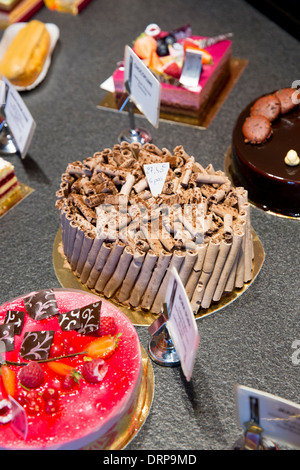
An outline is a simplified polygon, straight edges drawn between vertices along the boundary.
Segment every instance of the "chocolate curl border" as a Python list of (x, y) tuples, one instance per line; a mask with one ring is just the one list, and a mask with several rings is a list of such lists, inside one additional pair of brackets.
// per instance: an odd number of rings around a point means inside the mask
[(117, 295), (117, 299), (121, 302), (125, 302), (129, 297), (134, 284), (142, 267), (146, 254), (144, 251), (137, 250), (134, 254), (131, 262), (118, 294)]
[(142, 299), (141, 308), (146, 310), (150, 310), (155, 297), (157, 291), (164, 276), (171, 259), (172, 254), (165, 251), (163, 251), (159, 256), (157, 263), (153, 271), (152, 275)]
[(125, 247), (124, 243), (118, 240), (114, 243), (111, 251), (97, 281), (95, 285), (95, 290), (99, 292), (103, 292), (106, 285), (108, 281), (113, 274), (115, 270), (121, 255)]
[(129, 303), (133, 308), (138, 306), (146, 288), (151, 277), (153, 269), (155, 265), (158, 258), (158, 255), (153, 252), (154, 251), (149, 251), (147, 254), (141, 270), (136, 283), (132, 291), (129, 299)]
[(197, 260), (198, 256), (198, 251), (197, 249), (195, 250), (189, 250), (185, 252), (185, 258), (183, 263), (180, 268), (179, 275), (184, 286), (186, 286), (187, 283), (193, 268)]
[(233, 265), (237, 257), (243, 240), (244, 234), (242, 230), (238, 227), (235, 227), (233, 236), (232, 245), (224, 266), (217, 285), (213, 298), (214, 301), (219, 301), (224, 291), (225, 286), (229, 275)]
[(80, 254), (77, 262), (75, 274), (78, 278), (80, 277), (86, 260), (88, 256), (90, 250), (93, 244), (95, 238), (95, 234), (92, 232), (88, 232), (84, 231), (84, 237), (81, 249), (81, 253)]
[(157, 293), (154, 299), (151, 309), (152, 312), (157, 314), (161, 312), (163, 305), (167, 288), (168, 286), (171, 273), (173, 266), (179, 272), (183, 262), (184, 262), (184, 252), (176, 251), (172, 254), (172, 258), (170, 262), (164, 277), (161, 283)]
[(97, 259), (97, 253), (99, 253), (99, 251), (103, 243), (103, 239), (100, 239), (96, 237), (93, 241), (93, 243), (89, 252), (81, 273), (80, 280), (83, 284), (87, 283), (87, 281), (91, 272), (91, 271), (95, 264), (95, 260)]
[(104, 289), (104, 295), (108, 298), (112, 297), (121, 285), (127, 272), (130, 263), (133, 257), (132, 249), (128, 246), (126, 246), (123, 252), (120, 257), (116, 268), (112, 275), (108, 281)]
[(97, 281), (110, 253), (112, 248), (112, 244), (104, 241), (103, 242), (98, 253), (95, 263), (91, 270), (86, 284), (90, 289), (94, 288)]
[(219, 279), (228, 254), (231, 247), (231, 243), (229, 243), (222, 239), (220, 246), (218, 254), (213, 271), (207, 284), (204, 293), (201, 303), (201, 307), (205, 309), (209, 308), (212, 300), (213, 295)]
[(216, 259), (219, 252), (220, 244), (217, 240), (211, 240), (208, 246), (203, 265), (202, 271), (193, 294), (191, 300), (191, 305), (194, 315), (196, 315), (201, 305), (202, 300), (206, 286), (214, 268)]

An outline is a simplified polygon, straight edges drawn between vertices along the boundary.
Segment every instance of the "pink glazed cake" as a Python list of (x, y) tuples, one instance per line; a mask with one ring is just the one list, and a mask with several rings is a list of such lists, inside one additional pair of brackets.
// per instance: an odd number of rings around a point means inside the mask
[[(161, 111), (166, 112), (193, 116), (197, 116), (201, 113), (206, 111), (212, 104), (229, 77), (230, 69), (230, 61), (232, 53), (232, 40), (225, 39), (206, 47), (205, 51), (210, 55), (212, 59), (211, 63), (203, 63), (200, 77), (198, 87), (192, 88), (187, 88), (181, 85), (178, 80), (161, 80)], [(115, 96), (117, 101), (122, 97), (125, 91), (124, 84), (124, 66), (120, 65), (113, 74), (113, 78), (115, 89)], [(192, 35), (187, 39), (197, 40), (208, 39), (202, 36), (196, 36)], [(182, 43), (184, 40), (177, 42)]]
[[(28, 349), (28, 336), (54, 333), (48, 358), (61, 357), (60, 347), (68, 345), (68, 352), (84, 351), (91, 342), (108, 337), (99, 335), (99, 323), (94, 330), (92, 325), (98, 323), (100, 311), (100, 325), (108, 327), (106, 321), (108, 316), (113, 318), (115, 328), (114, 335), (119, 335), (118, 343), (111, 356), (103, 359), (101, 382), (93, 382), (84, 369), (87, 362), (92, 363), (87, 354), (73, 356), (51, 362), (38, 362), (42, 370), (42, 383), (34, 388), (29, 387), (28, 380), (34, 380), (34, 374), (26, 381), (20, 372), (28, 366), (6, 365), (16, 379), (14, 397), (23, 407), (27, 416), (28, 430), (26, 439), (15, 430), (11, 421), (5, 422), (10, 410), (6, 407), (7, 397), (3, 372), (1, 376), (0, 423), (0, 449), (72, 450), (84, 448), (97, 440), (97, 448), (108, 448), (117, 436), (133, 424), (141, 382), (142, 366), (140, 344), (135, 328), (123, 313), (111, 304), (98, 298), (94, 295), (75, 290), (49, 289), (27, 295), (0, 306), (0, 334), (2, 341), (9, 345), (11, 336), (9, 330), (12, 324), (15, 331), (13, 336), (14, 348), (9, 347), (4, 357), (5, 361), (35, 363), (37, 366), (37, 347), (32, 346)], [(68, 386), (67, 381), (60, 371), (49, 366), (53, 363), (67, 365), (78, 373), (79, 380)], [(71, 329), (75, 326), (72, 319), (76, 317), (79, 312), (84, 323), (79, 329)], [(15, 330), (19, 323), (13, 321), (16, 311), (22, 318), (21, 332)], [(30, 309), (36, 300), (37, 307), (35, 317)], [(51, 402), (53, 389), (56, 389), (54, 403), (49, 404), (49, 393)], [(36, 296), (44, 295), (45, 301), (40, 302)], [(92, 317), (97, 312), (98, 320)]]

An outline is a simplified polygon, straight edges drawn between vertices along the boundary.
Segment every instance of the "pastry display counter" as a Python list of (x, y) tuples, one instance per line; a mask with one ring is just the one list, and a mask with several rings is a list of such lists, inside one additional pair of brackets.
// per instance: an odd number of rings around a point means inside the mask
[[(0, 305), (25, 293), (49, 288), (74, 287), (61, 284), (52, 255), (60, 225), (56, 207), (56, 194), (62, 174), (70, 162), (81, 161), (99, 150), (112, 147), (123, 129), (128, 126), (128, 115), (99, 105), (107, 94), (100, 86), (114, 70), (125, 49), (147, 25), (154, 22), (166, 30), (189, 22), (196, 33), (206, 37), (232, 32), (232, 55), (246, 61), (246, 65), (206, 128), (162, 119), (157, 130), (141, 115), (136, 115), (136, 124), (150, 129), (154, 145), (173, 149), (179, 144), (203, 166), (213, 164), (215, 169), (224, 169), (227, 151), (232, 141), (232, 132), (239, 114), (253, 100), (269, 91), (291, 86), (300, 77), (298, 68), (299, 42), (248, 3), (240, 0), (215, 0), (213, 10), (211, 1), (154, 0), (150, 2), (142, 0), (103, 1), (94, 0), (77, 16), (51, 11), (44, 7), (36, 13), (35, 18), (58, 28), (59, 36), (51, 57), (51, 64), (44, 79), (34, 88), (20, 91), (21, 96), (36, 122), (36, 128), (27, 156), (23, 159), (16, 155), (4, 157), (13, 164), (20, 183), (30, 188), (29, 194), (0, 219), (1, 284)], [(236, 419), (234, 385), (240, 384), (299, 403), (299, 372), (300, 364), (295, 346), (299, 340), (299, 219), (291, 217), (281, 217), (251, 205), (251, 225), (264, 251), (264, 258), (257, 275), (249, 287), (239, 296), (211, 314), (197, 317), (200, 340), (191, 381), (187, 382), (180, 367), (168, 367), (152, 364), (155, 385), (151, 409), (143, 426), (127, 446), (127, 450), (228, 450), (241, 437), (242, 429)], [(150, 338), (147, 324), (134, 324), (143, 348), (147, 350)]]

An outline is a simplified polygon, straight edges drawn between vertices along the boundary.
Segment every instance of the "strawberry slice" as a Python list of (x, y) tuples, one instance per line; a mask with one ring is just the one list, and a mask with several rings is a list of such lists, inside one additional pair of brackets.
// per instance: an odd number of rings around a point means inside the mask
[(15, 372), (12, 369), (5, 365), (2, 365), (1, 370), (1, 374), (2, 382), (4, 390), (8, 397), (9, 396), (16, 397), (17, 393), (17, 380)]
[(164, 73), (165, 73), (170, 76), (178, 79), (180, 78), (182, 70), (177, 63), (178, 62), (172, 61), (164, 67)]
[(53, 361), (54, 362), (48, 362), (47, 365), (55, 374), (62, 376), (70, 376), (72, 375), (73, 371), (75, 371), (74, 367), (66, 363)]
[(134, 42), (133, 51), (137, 54), (139, 58), (144, 59), (150, 59), (153, 52), (155, 52), (157, 47), (157, 43), (155, 39), (151, 36), (145, 35), (147, 34), (142, 33)]
[(120, 335), (115, 336), (103, 336), (93, 341), (86, 346), (85, 349), (87, 356), (94, 358), (99, 358), (106, 359), (112, 355), (115, 351), (118, 346), (119, 339)]

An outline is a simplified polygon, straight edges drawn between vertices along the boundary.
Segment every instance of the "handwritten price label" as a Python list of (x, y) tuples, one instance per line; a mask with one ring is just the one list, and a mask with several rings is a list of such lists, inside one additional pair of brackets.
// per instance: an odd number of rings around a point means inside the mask
[(150, 190), (153, 196), (156, 196), (161, 193), (164, 185), (169, 168), (169, 162), (164, 162), (166, 163), (145, 164), (144, 167), (145, 174), (147, 179)]

